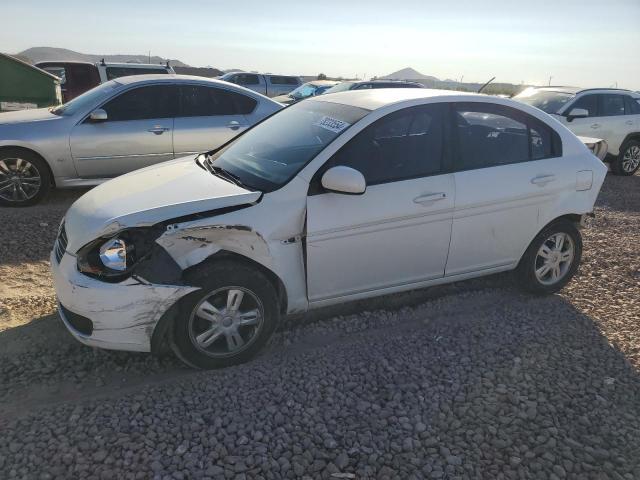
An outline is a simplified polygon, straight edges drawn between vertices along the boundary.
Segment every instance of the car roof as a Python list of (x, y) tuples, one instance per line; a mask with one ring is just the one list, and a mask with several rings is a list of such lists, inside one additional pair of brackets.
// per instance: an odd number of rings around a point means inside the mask
[(166, 64), (147, 64), (137, 63), (115, 62), (95, 62), (96, 65), (110, 67), (120, 67), (143, 68), (171, 68)]
[(536, 89), (534, 90), (553, 92), (573, 94), (578, 94), (588, 92), (610, 92), (629, 93), (633, 94), (634, 92), (630, 90), (624, 89), (606, 87), (594, 88), (585, 88), (569, 86), (547, 86), (545, 87), (532, 87)]
[(443, 97), (452, 97), (451, 100), (465, 100), (466, 98), (479, 97), (484, 99), (493, 98), (482, 94), (477, 94), (469, 92), (463, 92), (447, 90), (429, 89), (399, 88), (393, 88), (383, 89), (351, 90), (342, 92), (327, 94), (320, 96), (311, 98), (305, 101), (323, 101), (343, 104), (365, 109), (370, 110), (374, 110), (392, 104), (419, 99), (423, 99)]
[(313, 80), (306, 83), (308, 84), (320, 86), (333, 86), (338, 84), (342, 82), (339, 81), (329, 80)]

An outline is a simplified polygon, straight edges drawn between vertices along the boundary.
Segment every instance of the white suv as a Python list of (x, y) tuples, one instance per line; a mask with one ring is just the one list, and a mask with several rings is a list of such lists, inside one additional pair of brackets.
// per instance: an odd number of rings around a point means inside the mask
[(625, 90), (608, 88), (592, 89), (580, 89), (572, 87), (545, 87), (541, 88), (529, 88), (513, 98), (534, 106), (556, 117), (576, 135), (601, 138), (607, 142), (609, 149), (609, 155), (606, 160), (610, 163), (613, 172), (620, 175), (633, 175), (640, 166), (640, 93)]

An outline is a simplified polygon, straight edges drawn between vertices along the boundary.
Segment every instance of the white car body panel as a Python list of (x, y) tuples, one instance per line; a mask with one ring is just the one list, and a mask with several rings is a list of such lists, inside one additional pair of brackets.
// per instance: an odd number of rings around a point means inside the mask
[[(62, 305), (97, 322), (101, 327), (89, 338), (78, 338), (85, 343), (108, 348), (151, 349), (151, 338), (161, 312), (197, 286), (154, 283), (142, 278), (107, 284), (77, 272), (75, 253), (84, 245), (100, 237), (112, 235), (125, 228), (170, 222), (155, 241), (183, 271), (219, 253), (228, 253), (259, 264), (273, 274), (284, 286), (287, 314), (333, 304), (484, 275), (514, 268), (534, 236), (550, 221), (564, 215), (579, 215), (591, 212), (607, 169), (569, 130), (538, 109), (500, 98), (416, 89), (397, 89), (348, 92), (305, 100), (341, 103), (373, 110), (325, 148), (281, 188), (265, 194), (249, 191), (207, 173), (189, 157), (140, 170), (106, 183), (83, 196), (70, 208), (65, 221), (68, 243), (60, 264), (52, 258), (55, 286)], [(307, 194), (314, 175), (337, 150), (374, 121), (394, 111), (421, 104), (456, 101), (493, 103), (515, 107), (555, 128), (562, 141), (562, 157), (438, 175), (371, 186), (360, 196), (324, 192), (314, 195)], [(239, 208), (194, 218), (184, 216), (234, 206)], [(103, 287), (107, 294), (92, 291)], [(113, 321), (111, 330), (104, 326)], [(125, 306), (132, 312), (124, 315)]]

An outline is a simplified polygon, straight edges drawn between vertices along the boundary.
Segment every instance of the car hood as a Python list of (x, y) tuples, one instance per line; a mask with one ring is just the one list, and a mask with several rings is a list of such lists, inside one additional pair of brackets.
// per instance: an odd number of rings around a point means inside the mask
[(39, 109), (32, 109), (10, 112), (4, 112), (0, 113), (0, 125), (40, 121), (58, 119), (63, 118), (53, 114), (46, 108), (41, 108)]
[(83, 246), (97, 238), (113, 234), (125, 228), (147, 226), (170, 219), (201, 212), (253, 203), (260, 199), (261, 192), (251, 191), (233, 184), (202, 169), (195, 161), (196, 156), (189, 156), (132, 172), (104, 183), (93, 189), (78, 199), (70, 208), (65, 217), (65, 230), (68, 238), (67, 251), (74, 253)]

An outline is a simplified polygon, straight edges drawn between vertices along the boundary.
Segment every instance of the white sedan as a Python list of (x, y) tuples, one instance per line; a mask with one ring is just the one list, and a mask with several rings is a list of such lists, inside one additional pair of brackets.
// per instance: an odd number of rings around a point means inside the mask
[(583, 216), (591, 212), (606, 173), (606, 168), (569, 130), (539, 109), (502, 98), (423, 89), (386, 89), (340, 93), (313, 98), (284, 109), (217, 150), (139, 170), (103, 184), (81, 197), (68, 211), (52, 253), (51, 262), (61, 317), (73, 336), (89, 346), (139, 351), (156, 351), (168, 342), (185, 363), (207, 369), (246, 361), (263, 347), (284, 315), (349, 301), (512, 270), (523, 288), (537, 294), (557, 292), (572, 278), (581, 260), (582, 244), (579, 229)]

